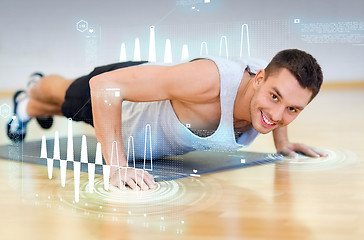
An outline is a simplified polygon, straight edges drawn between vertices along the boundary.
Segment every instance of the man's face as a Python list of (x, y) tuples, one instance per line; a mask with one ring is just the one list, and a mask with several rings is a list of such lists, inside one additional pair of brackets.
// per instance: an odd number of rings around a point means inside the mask
[(252, 98), (250, 106), (250, 113), (253, 127), (259, 132), (265, 134), (279, 127), (287, 125), (292, 122), (310, 101), (312, 95), (312, 91), (301, 87), (295, 77), (287, 69), (283, 68), (272, 74), (264, 81), (264, 69), (258, 72), (254, 80), (253, 84), (255, 91), (254, 95)]

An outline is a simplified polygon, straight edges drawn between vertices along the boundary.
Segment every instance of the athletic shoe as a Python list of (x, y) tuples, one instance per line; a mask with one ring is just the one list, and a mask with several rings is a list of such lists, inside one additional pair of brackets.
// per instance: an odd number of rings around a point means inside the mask
[(21, 90), (15, 93), (13, 97), (14, 108), (13, 115), (10, 121), (8, 122), (7, 127), (7, 134), (10, 139), (14, 142), (19, 142), (23, 141), (26, 135), (26, 128), (27, 124), (30, 120), (30, 119), (24, 122), (20, 121), (17, 115), (17, 106), (19, 102), (27, 96), (25, 91)]
[(36, 72), (32, 74), (31, 74), (27, 83), (27, 88), (29, 89), (35, 84), (42, 78), (43, 78), (44, 75), (42, 73)]
[[(39, 117), (36, 117), (36, 119), (39, 125), (44, 129), (49, 129), (53, 124), (53, 116), (43, 116)], [(44, 76), (42, 73), (36, 72), (31, 75), (29, 80), (27, 84), (28, 89), (29, 89), (35, 84)]]
[(54, 119), (53, 121), (53, 116), (43, 116), (41, 117), (36, 117), (36, 119), (39, 125), (44, 129), (48, 129), (52, 127), (53, 123)]

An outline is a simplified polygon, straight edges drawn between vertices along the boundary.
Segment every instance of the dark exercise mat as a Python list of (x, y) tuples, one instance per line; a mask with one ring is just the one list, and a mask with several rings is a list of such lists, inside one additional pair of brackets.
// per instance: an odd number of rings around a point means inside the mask
[[(156, 181), (169, 180), (190, 176), (197, 176), (207, 173), (235, 168), (251, 166), (280, 160), (282, 155), (277, 154), (236, 151), (223, 152), (210, 150), (211, 151), (196, 151), (188, 153), (184, 155), (166, 157), (161, 159), (153, 159), (153, 170), (149, 172), (154, 176)], [(40, 159), (41, 147), (41, 141), (26, 142), (14, 143), (10, 145), (0, 146), (0, 158), (44, 165), (48, 165), (46, 159)], [(88, 161), (94, 163), (96, 152), (96, 137), (87, 137)], [(74, 153), (74, 161), (80, 161), (81, 149), (81, 136), (75, 136), (73, 139)], [(60, 156), (63, 161), (67, 158), (67, 138), (60, 138)], [(48, 158), (53, 158), (53, 149), (54, 139), (46, 141), (47, 149), (47, 154)], [(102, 174), (102, 165), (96, 165), (95, 170), (97, 174)], [(143, 168), (143, 160), (136, 160), (136, 168)], [(81, 171), (87, 172), (87, 163), (81, 163)], [(67, 162), (67, 169), (73, 170), (73, 162)], [(147, 170), (151, 167), (150, 163), (147, 159), (145, 167)], [(54, 160), (54, 167), (59, 167), (59, 160)], [(129, 159), (129, 166), (132, 166), (132, 162)]]

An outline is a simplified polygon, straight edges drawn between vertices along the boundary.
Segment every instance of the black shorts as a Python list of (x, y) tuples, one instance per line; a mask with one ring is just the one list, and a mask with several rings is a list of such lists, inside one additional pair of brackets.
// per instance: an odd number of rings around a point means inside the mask
[(91, 78), (100, 74), (121, 68), (133, 66), (141, 64), (146, 63), (146, 61), (134, 62), (128, 61), (130, 62), (123, 62), (97, 67), (88, 75), (80, 77), (73, 82), (66, 91), (65, 100), (62, 105), (62, 112), (64, 116), (73, 120), (78, 121), (83, 121), (92, 125), (93, 127), (93, 122), (91, 100), (89, 82)]

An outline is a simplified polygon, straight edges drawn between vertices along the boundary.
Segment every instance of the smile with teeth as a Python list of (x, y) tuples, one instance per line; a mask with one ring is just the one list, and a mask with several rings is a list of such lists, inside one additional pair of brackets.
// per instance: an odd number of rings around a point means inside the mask
[(262, 120), (262, 122), (266, 125), (270, 127), (277, 125), (276, 124), (270, 121), (263, 113), (264, 112), (261, 112)]

